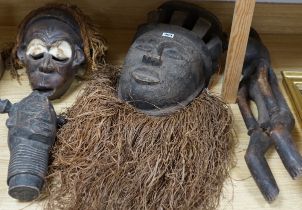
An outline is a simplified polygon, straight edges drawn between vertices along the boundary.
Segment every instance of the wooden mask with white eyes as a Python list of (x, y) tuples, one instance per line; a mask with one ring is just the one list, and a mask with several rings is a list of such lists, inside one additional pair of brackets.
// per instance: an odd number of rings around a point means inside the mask
[(46, 11), (45, 15), (39, 14), (27, 23), (24, 29), (20, 47), (17, 50), (18, 59), (25, 65), (31, 86), (35, 90), (50, 92), (50, 99), (55, 99), (61, 97), (69, 88), (80, 66), (85, 60), (83, 49), (83, 42), (82, 40), (79, 26), (73, 18), (62, 10), (53, 9), (50, 11)]

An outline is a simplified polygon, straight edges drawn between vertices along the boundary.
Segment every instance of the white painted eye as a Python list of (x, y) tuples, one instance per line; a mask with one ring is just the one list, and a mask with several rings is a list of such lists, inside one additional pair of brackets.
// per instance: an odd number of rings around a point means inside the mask
[(55, 43), (50, 47), (49, 53), (53, 56), (55, 60), (61, 61), (65, 60), (70, 59), (72, 55), (72, 51), (71, 46), (67, 41), (59, 41)]
[(47, 49), (44, 42), (42, 40), (38, 39), (34, 39), (32, 40), (31, 40), (27, 47), (26, 54), (27, 55), (31, 55), (32, 57), (36, 57), (41, 55), (46, 52), (47, 52)]

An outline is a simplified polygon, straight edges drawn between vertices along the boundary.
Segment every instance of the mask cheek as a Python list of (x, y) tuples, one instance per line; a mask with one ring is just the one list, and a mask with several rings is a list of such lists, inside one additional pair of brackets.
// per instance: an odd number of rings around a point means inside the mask
[(71, 59), (69, 62), (65, 63), (61, 63), (55, 62), (54, 65), (55, 70), (56, 68), (56, 73), (60, 75), (60, 76), (64, 78), (64, 80), (68, 80), (68, 78), (72, 77), (73, 79), (73, 76), (75, 73), (72, 66), (73, 61)]
[(24, 63), (26, 68), (27, 73), (29, 73), (29, 74), (34, 72), (39, 71), (39, 67), (40, 67), (42, 63), (40, 61), (38, 62), (39, 61), (34, 61), (30, 59), (26, 56), (25, 61), (24, 59)]

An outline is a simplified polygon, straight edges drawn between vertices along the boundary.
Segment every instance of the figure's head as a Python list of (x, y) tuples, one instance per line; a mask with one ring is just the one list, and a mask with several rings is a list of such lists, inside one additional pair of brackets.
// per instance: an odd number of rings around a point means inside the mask
[[(137, 108), (142, 111), (152, 115), (163, 115), (171, 113), (191, 102), (208, 84), (209, 80), (215, 69), (218, 58), (222, 52), (222, 41), (219, 37), (221, 30), (215, 33), (211, 32), (216, 25), (203, 17), (196, 15), (195, 20), (191, 19), (191, 30), (182, 26), (190, 15), (191, 5), (184, 8), (182, 4), (173, 2), (169, 8), (176, 10), (171, 14), (170, 21), (182, 25), (160, 23), (164, 20), (142, 25), (139, 29), (125, 59), (118, 87), (119, 97), (129, 102)], [(169, 9), (157, 11), (164, 15)], [(182, 13), (174, 12), (181, 9)], [(209, 40), (203, 40), (205, 36)], [(159, 20), (160, 15), (157, 15)]]
[[(24, 20), (19, 31), (15, 48), (17, 58), (26, 68), (30, 83), (34, 90), (45, 91), (52, 91), (51, 99), (58, 98), (64, 94), (70, 86), (75, 76), (78, 72), (82, 64), (89, 64), (90, 52), (87, 52), (87, 48), (90, 49), (90, 44), (88, 40), (88, 34), (82, 31), (88, 32), (83, 23), (84, 19), (80, 22), (81, 16), (76, 8), (65, 6), (67, 5), (59, 5), (55, 6), (47, 6), (31, 12)], [(90, 66), (86, 68), (92, 68)]]
[(243, 77), (248, 79), (251, 75), (255, 73), (259, 63), (262, 62), (266, 62), (269, 66), (270, 64), (270, 57), (269, 52), (265, 45), (263, 43), (258, 33), (255, 29), (251, 28), (250, 31), (247, 47), (243, 66)]

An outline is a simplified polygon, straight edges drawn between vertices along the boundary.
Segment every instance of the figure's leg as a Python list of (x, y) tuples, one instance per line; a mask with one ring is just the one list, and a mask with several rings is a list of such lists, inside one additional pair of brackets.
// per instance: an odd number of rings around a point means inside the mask
[[(261, 192), (267, 201), (271, 202), (278, 196), (279, 190), (276, 182), (265, 158), (265, 154), (266, 152), (272, 144), (272, 142), (265, 132), (263, 132), (253, 115), (247, 100), (248, 96), (247, 85), (241, 82), (240, 87), (238, 93), (237, 101), (242, 115), (246, 125), (249, 131), (248, 133), (250, 136), (250, 142), (245, 155), (245, 160), (250, 171), (253, 177)], [(257, 106), (258, 110), (262, 110), (258, 114), (260, 115), (265, 112), (264, 107), (262, 103), (258, 103)]]
[[(281, 93), (276, 83), (277, 82), (273, 72), (269, 70), (269, 66), (261, 62), (258, 69), (258, 81), (261, 93), (265, 101), (266, 106), (269, 111), (271, 128), (270, 133), (271, 137), (275, 144), (276, 149), (285, 167), (292, 178), (296, 178), (302, 175), (302, 158), (297, 149), (295, 145), (289, 130), (294, 122), (289, 110)], [(269, 82), (268, 76), (271, 75), (271, 78)]]
[(280, 110), (280, 115), (284, 117), (282, 117), (282, 122), (286, 128), (290, 131), (294, 128), (295, 121), (293, 116), (287, 104), (285, 99), (282, 94), (279, 88), (278, 81), (276, 76), (272, 68), (269, 68), (268, 73), (268, 77), (269, 81), (272, 91), (273, 94), (276, 99), (277, 102)]

